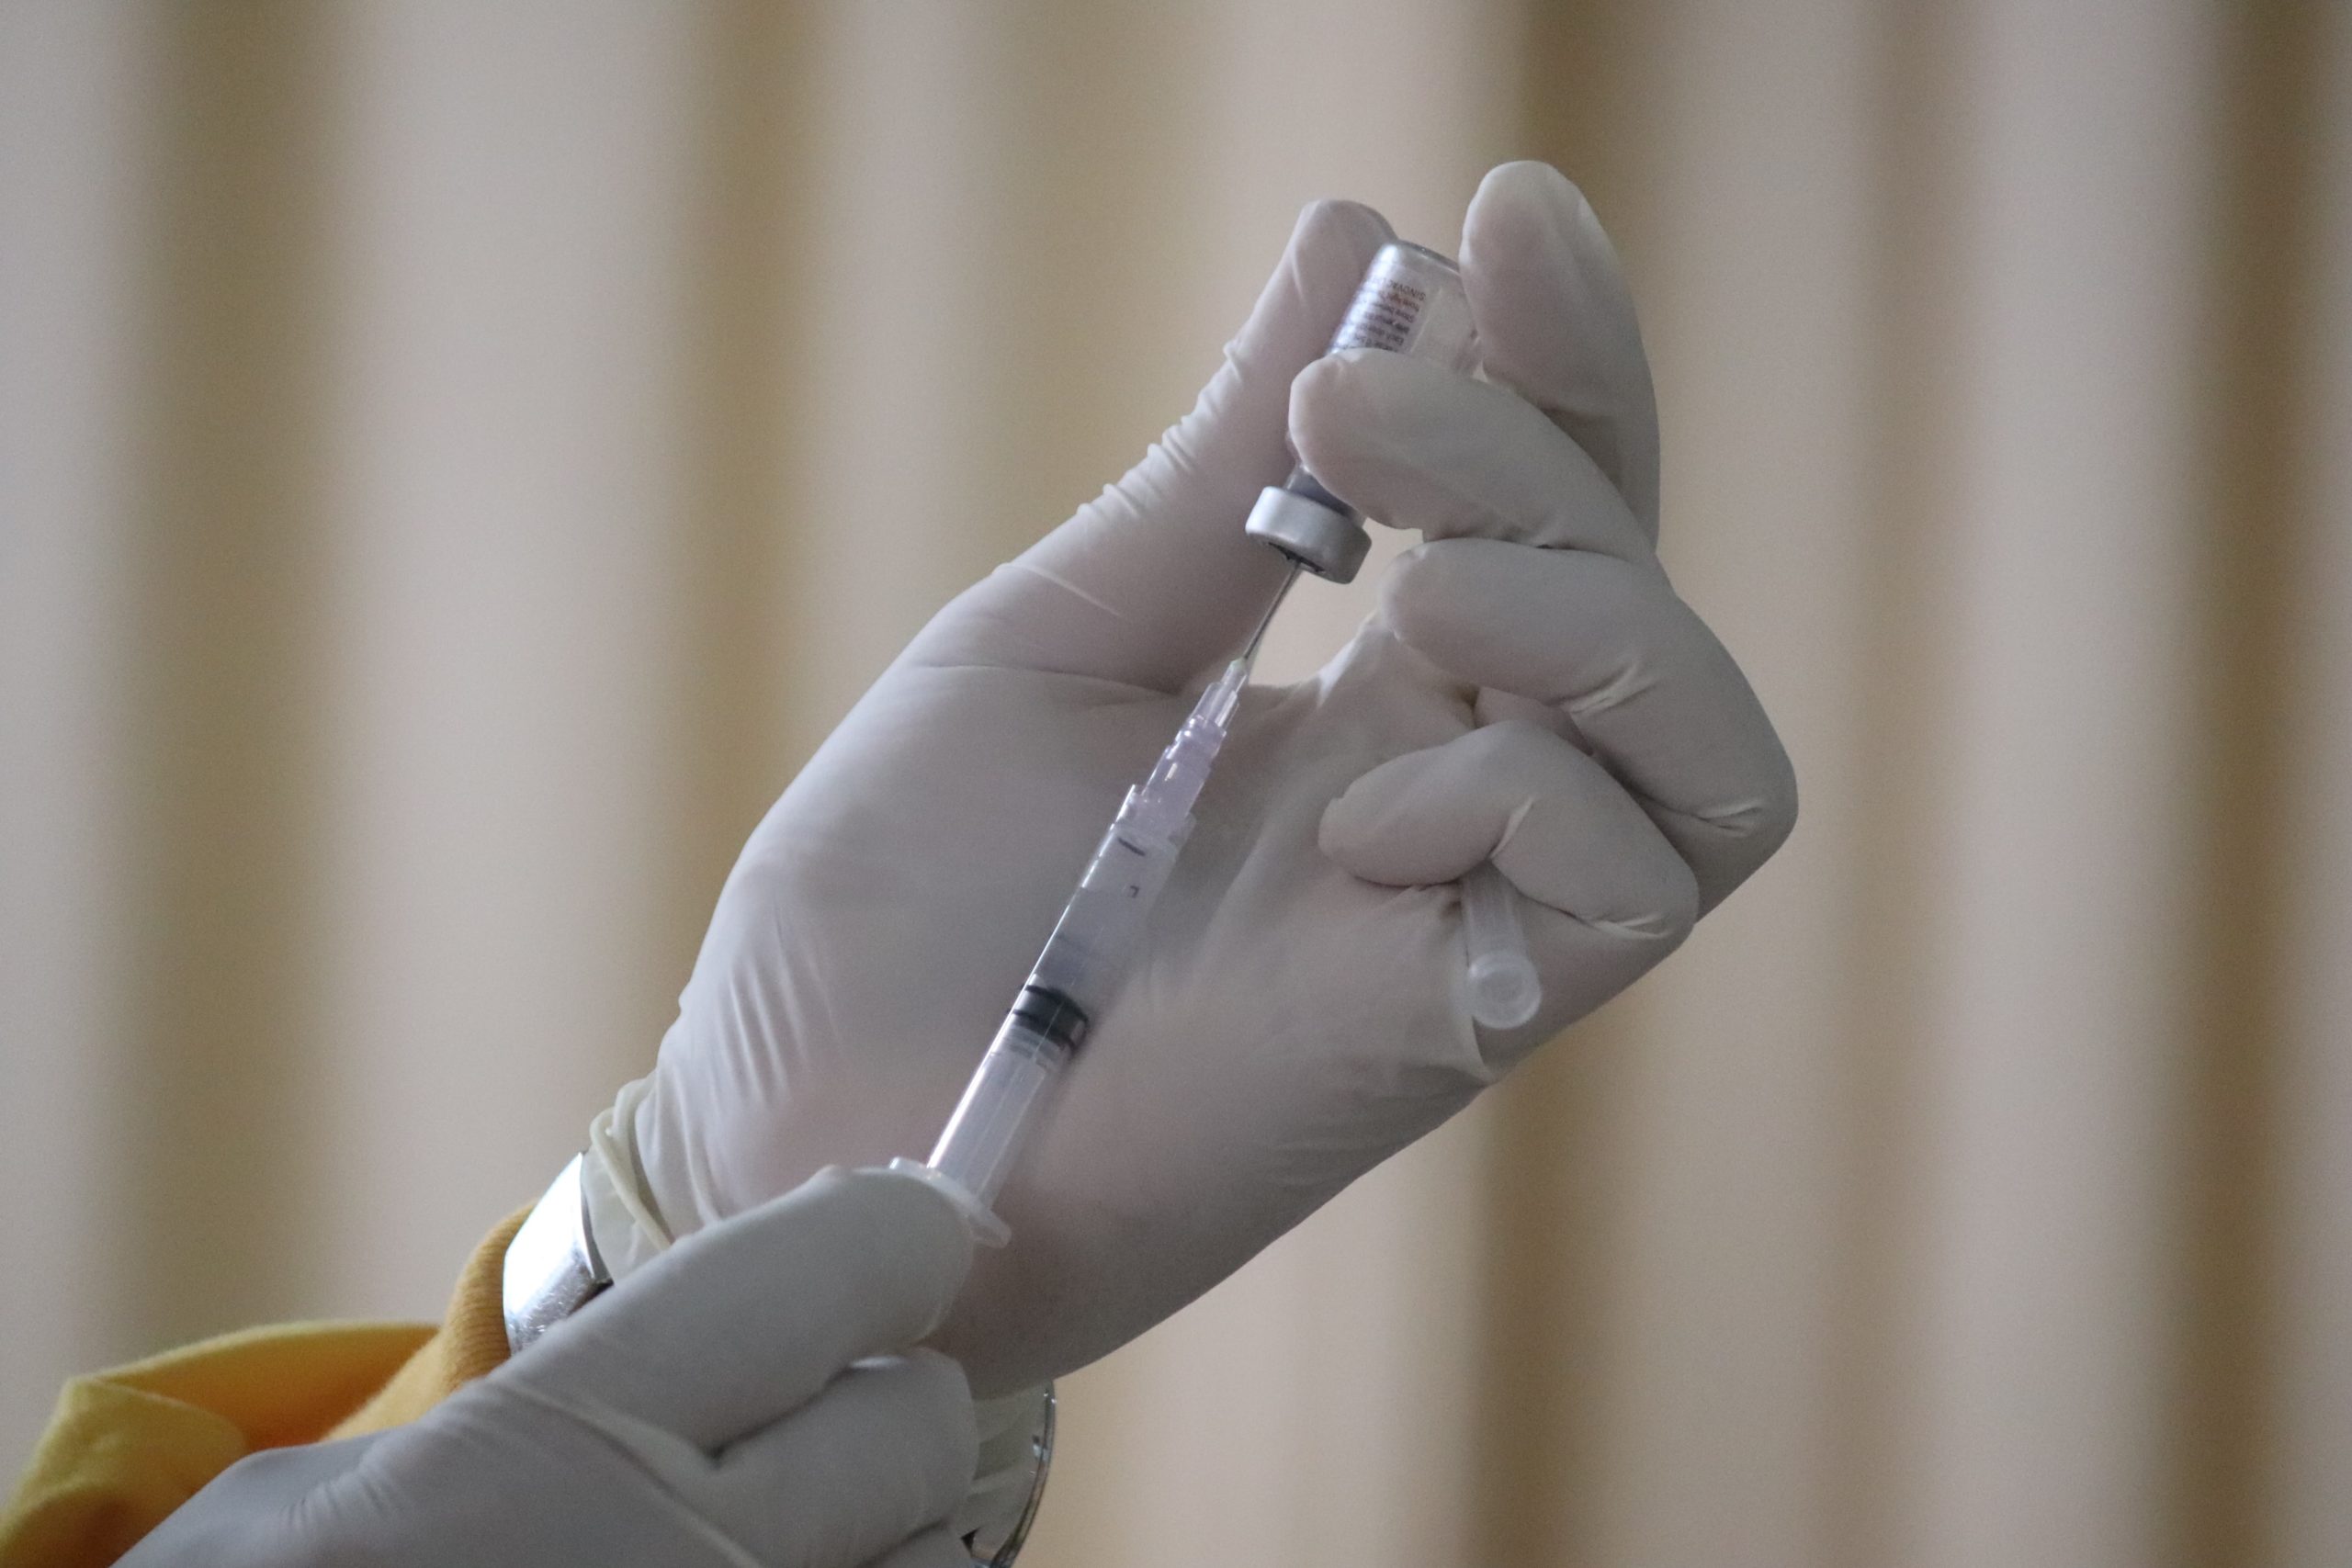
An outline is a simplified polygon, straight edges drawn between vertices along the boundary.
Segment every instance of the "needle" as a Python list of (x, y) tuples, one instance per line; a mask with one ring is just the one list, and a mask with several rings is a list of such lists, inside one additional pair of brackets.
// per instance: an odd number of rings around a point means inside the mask
[(1300, 574), (1300, 564), (1293, 559), (1280, 585), (1238, 657), (1246, 669), (1254, 667), (1254, 660), (1273, 619)]

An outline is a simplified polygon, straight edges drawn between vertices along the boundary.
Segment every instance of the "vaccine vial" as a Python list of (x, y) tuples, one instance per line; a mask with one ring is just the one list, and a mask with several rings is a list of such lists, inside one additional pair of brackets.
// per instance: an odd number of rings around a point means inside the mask
[[(1429, 360), (1458, 371), (1469, 371), (1476, 362), (1476, 331), (1458, 265), (1439, 253), (1406, 242), (1391, 242), (1374, 256), (1327, 353), (1372, 348)], [(1284, 484), (1264, 490), (1245, 523), (1245, 532), (1276, 548), (1304, 569), (1338, 583), (1351, 581), (1368, 553), (1371, 541), (1359, 513), (1325, 488), (1302, 466), (1295, 466)]]

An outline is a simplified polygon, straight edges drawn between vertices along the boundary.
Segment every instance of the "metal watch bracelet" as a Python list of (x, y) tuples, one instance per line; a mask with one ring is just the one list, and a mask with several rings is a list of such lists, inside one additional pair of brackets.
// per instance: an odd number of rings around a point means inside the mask
[(581, 1180), (582, 1156), (574, 1156), (538, 1201), (507, 1247), (503, 1270), (503, 1310), (510, 1353), (519, 1353), (558, 1322), (612, 1284), (612, 1277), (597, 1252), (587, 1219)]
[(1057, 1422), (1057, 1395), (1051, 1382), (1042, 1387), (1038, 1418), (1029, 1440), (1029, 1462), (1035, 1467), (1022, 1507), (1004, 1528), (1000, 1537), (993, 1529), (984, 1528), (965, 1538), (964, 1542), (975, 1563), (986, 1568), (1011, 1568), (1029, 1536), (1040, 1508), (1053, 1459)]

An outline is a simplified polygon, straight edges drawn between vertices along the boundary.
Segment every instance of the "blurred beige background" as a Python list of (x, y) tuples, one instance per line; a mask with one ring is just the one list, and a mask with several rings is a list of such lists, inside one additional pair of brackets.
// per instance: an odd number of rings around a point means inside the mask
[[(0, 1450), (22, 1455), (62, 1375), (217, 1329), (302, 1314), (431, 1315), (477, 1235), (541, 1187), (611, 1090), (648, 1062), (733, 848), (800, 760), (933, 607), (1091, 495), (1191, 400), (1308, 197), (1346, 193), (1445, 247), (1479, 172), (1504, 157), (1546, 156), (1586, 185), (1626, 254), (1665, 405), (1669, 566), (1752, 673), (1799, 763), (1806, 810), (1794, 842), (1662, 972), (1185, 1314), (1068, 1385), (1064, 1448), (1036, 1564), (2293, 1565), (2352, 1563), (2352, 12), (2338, 4), (1851, 0), (1227, 0), (1222, 5), (6, 4), (0, 43)], [(1295, 673), (1341, 637), (1362, 598), (1303, 591), (1276, 658)]]

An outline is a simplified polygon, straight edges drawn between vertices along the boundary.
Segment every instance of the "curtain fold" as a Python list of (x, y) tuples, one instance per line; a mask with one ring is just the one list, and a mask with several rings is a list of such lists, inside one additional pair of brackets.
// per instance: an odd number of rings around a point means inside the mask
[[(1661, 970), (1179, 1318), (1074, 1379), (1036, 1562), (2024, 1564), (2337, 1568), (2352, 1551), (2352, 15), (2300, 0), (1977, 0), (1935, 8), (1849, 0), (1291, 0), (1165, 6), (997, 3), (73, 6), (0, 0), (0, 1442), (21, 1453), (63, 1373), (245, 1322), (312, 1314), (431, 1314), (475, 1235), (543, 1184), (610, 1092), (650, 1060), (721, 876), (758, 814), (899, 645), (944, 599), (1087, 500), (1191, 402), (1307, 198), (1355, 195), (1442, 248), (1491, 163), (1542, 156), (1583, 183), (1624, 254), (1661, 389), (1668, 570), (1747, 667), (1797, 761), (1805, 813), (1791, 846)], [(1268, 652), (1270, 677), (1311, 671), (1372, 603), (1372, 574), (1350, 591), (1302, 588)]]

